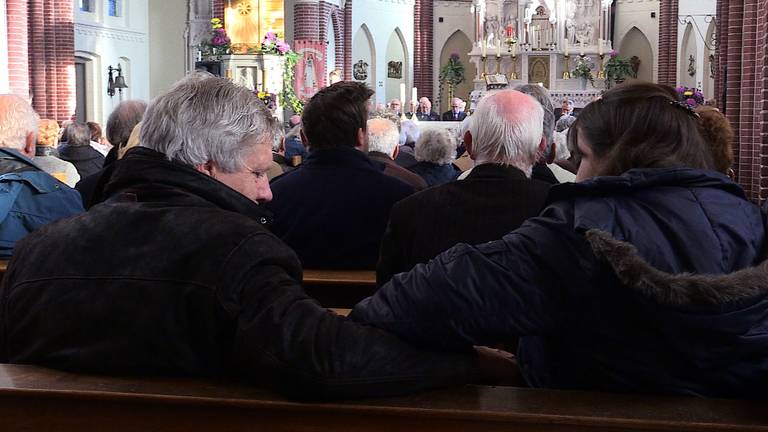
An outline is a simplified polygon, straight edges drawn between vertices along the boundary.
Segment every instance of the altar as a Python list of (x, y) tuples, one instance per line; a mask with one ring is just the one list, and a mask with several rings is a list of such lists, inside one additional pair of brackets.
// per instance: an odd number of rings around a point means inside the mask
[[(510, 88), (528, 83), (541, 85), (549, 90), (554, 105), (559, 106), (563, 100), (572, 100), (576, 107), (582, 107), (599, 96), (605, 87), (603, 67), (607, 55), (613, 49), (611, 39), (611, 0), (473, 0), (471, 10), (474, 22), (474, 44), (469, 56), (477, 71), (473, 80), (474, 90), (471, 94), (470, 108), (474, 108), (487, 89), (497, 82), (507, 82)], [(591, 77), (577, 76), (584, 74), (587, 69)]]

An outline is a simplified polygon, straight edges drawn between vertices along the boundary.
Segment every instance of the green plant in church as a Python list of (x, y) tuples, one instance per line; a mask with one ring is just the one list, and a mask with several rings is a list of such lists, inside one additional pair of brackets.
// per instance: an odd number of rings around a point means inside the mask
[(449, 100), (453, 98), (456, 86), (465, 81), (464, 68), (457, 53), (452, 53), (447, 63), (441, 67), (439, 75), (438, 104), (442, 101), (442, 97), (443, 89), (447, 87)]
[(304, 102), (299, 99), (296, 94), (294, 88), (294, 81), (295, 67), (299, 60), (300, 55), (291, 50), (287, 50), (284, 54), (285, 60), (283, 71), (283, 80), (282, 103), (283, 107), (290, 107), (295, 114), (301, 115), (304, 107)]
[(632, 76), (633, 70), (631, 62), (627, 59), (618, 55), (615, 51), (610, 51), (609, 58), (604, 67), (606, 88), (610, 88), (615, 84), (623, 82), (627, 77)]

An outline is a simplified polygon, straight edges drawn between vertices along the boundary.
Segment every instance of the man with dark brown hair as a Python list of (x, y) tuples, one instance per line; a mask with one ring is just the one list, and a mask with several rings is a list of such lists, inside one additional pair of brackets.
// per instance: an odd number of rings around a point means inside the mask
[(353, 82), (340, 82), (321, 90), (309, 101), (303, 113), (302, 139), (308, 146), (310, 152), (306, 160), (299, 168), (276, 179), (272, 184), (274, 198), (270, 205), (275, 217), (273, 231), (296, 251), (305, 268), (375, 268), (381, 239), (393, 204), (412, 193), (412, 187), (383, 173), (381, 165), (373, 162), (367, 157), (368, 139), (366, 134), (367, 104), (373, 93), (365, 84)]

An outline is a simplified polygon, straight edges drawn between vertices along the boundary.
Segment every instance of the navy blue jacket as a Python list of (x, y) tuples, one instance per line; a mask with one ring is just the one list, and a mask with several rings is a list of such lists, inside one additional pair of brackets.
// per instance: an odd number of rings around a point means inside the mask
[[(762, 258), (766, 224), (758, 207), (746, 199), (740, 187), (721, 174), (709, 171), (679, 168), (630, 170), (622, 176), (597, 178), (581, 183), (553, 187), (550, 205), (540, 214), (500, 240), (477, 246), (459, 245), (407, 273), (400, 274), (353, 310), (351, 318), (395, 332), (405, 338), (429, 346), (456, 347), (470, 345), (491, 345), (520, 336), (518, 356), (523, 374), (531, 386), (641, 392), (660, 392), (724, 397), (766, 397), (768, 376), (768, 264), (743, 271), (752, 273), (753, 279), (738, 278), (739, 274), (716, 277), (752, 266)], [(595, 235), (609, 238), (618, 248), (596, 247)]]
[(460, 172), (451, 164), (440, 165), (429, 162), (422, 161), (410, 167), (407, 168), (422, 177), (426, 181), (428, 186), (435, 186), (444, 184), (454, 180), (459, 176)]
[(271, 185), (274, 197), (269, 207), (274, 213), (273, 232), (294, 250), (305, 268), (330, 268), (375, 269), (379, 251), (379, 247), (393, 204), (415, 192), (412, 187), (383, 173), (383, 164), (372, 161), (363, 153), (351, 147), (339, 147), (311, 151), (305, 162), (297, 169), (274, 179)]

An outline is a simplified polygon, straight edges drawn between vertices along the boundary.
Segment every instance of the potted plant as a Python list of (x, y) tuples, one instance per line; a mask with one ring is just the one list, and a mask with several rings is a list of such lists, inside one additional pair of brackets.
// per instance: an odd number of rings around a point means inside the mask
[(457, 53), (452, 53), (447, 64), (441, 67), (439, 75), (438, 104), (442, 99), (443, 88), (447, 85), (449, 100), (453, 98), (455, 89), (456, 86), (465, 81), (464, 68)]
[(589, 81), (594, 87), (594, 77), (592, 71), (594, 64), (590, 62), (589, 58), (585, 56), (579, 56), (576, 60), (576, 66), (570, 75), (573, 77), (579, 78), (581, 82), (581, 89), (584, 90), (586, 89), (586, 82)]
[(702, 91), (697, 88), (689, 88), (684, 86), (680, 86), (675, 89), (678, 94), (678, 99), (688, 105), (689, 107), (694, 108), (701, 105), (704, 105), (705, 101)]
[(633, 70), (631, 62), (626, 58), (620, 56), (614, 51), (610, 51), (609, 58), (604, 67), (605, 77), (606, 78), (605, 83), (607, 89), (612, 87), (614, 84), (618, 84), (624, 81), (627, 77), (632, 76)]

